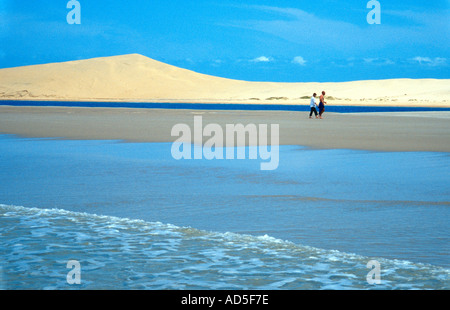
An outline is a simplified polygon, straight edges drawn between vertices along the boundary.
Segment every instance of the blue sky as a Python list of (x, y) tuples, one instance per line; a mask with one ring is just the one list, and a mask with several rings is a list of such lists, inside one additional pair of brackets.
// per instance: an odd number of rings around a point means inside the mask
[(68, 0), (0, 0), (0, 68), (65, 61), (133, 53), (138, 53), (167, 63), (207, 74), (242, 80), (288, 82), (323, 82), (396, 78), (450, 78), (450, 0), (419, 1), (415, 0), (379, 0), (381, 7), (381, 24), (369, 24), (366, 17), (370, 10), (366, 7), (368, 0), (327, 1), (291, 0), (276, 1), (182, 0), (134, 0), (130, 1), (78, 0), (81, 5), (81, 25), (69, 25), (65, 19), (70, 10), (66, 8)]

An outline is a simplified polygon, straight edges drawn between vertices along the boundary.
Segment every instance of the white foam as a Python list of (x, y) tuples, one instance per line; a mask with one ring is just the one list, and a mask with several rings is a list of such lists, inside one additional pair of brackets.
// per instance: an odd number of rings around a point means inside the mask
[[(2, 247), (11, 244), (5, 262), (16, 272), (31, 272), (37, 263), (40, 271), (49, 273), (48, 278), (61, 276), (54, 269), (54, 262), (46, 260), (49, 255), (60, 255), (55, 257), (60, 263), (64, 262), (64, 252), (80, 255), (84, 272), (106, 279), (86, 279), (85, 285), (99, 285), (104, 288), (124, 278), (142, 279), (126, 285), (159, 288), (194, 287), (221, 288), (231, 287), (260, 289), (265, 288), (302, 287), (329, 288), (368, 288), (365, 277), (370, 270), (365, 266), (369, 258), (353, 254), (320, 249), (299, 245), (267, 235), (255, 236), (228, 232), (224, 233), (203, 231), (188, 227), (179, 227), (175, 225), (69, 211), (57, 209), (39, 209), (4, 205), (0, 204), (0, 217), (19, 218), (26, 225), (36, 226), (37, 233), (25, 235), (17, 234), (1, 240)], [(449, 270), (405, 261), (390, 260), (379, 258), (382, 268), (382, 288), (420, 288), (439, 284), (441, 288), (448, 288)], [(55, 287), (50, 282), (42, 287)], [(51, 241), (47, 241), (46, 233), (51, 235)], [(164, 280), (154, 279), (157, 274)], [(62, 226), (53, 225), (58, 220)], [(109, 276), (104, 274), (106, 268)], [(12, 281), (15, 286), (19, 282)], [(64, 287), (64, 283), (56, 286)]]

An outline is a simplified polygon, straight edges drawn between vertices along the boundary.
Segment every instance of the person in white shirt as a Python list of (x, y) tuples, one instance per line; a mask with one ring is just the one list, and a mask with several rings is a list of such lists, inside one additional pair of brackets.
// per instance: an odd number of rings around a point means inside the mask
[(312, 118), (312, 114), (314, 113), (316, 118), (318, 118), (317, 106), (316, 99), (317, 94), (315, 92), (311, 98), (310, 103), (310, 112), (309, 116), (310, 120)]

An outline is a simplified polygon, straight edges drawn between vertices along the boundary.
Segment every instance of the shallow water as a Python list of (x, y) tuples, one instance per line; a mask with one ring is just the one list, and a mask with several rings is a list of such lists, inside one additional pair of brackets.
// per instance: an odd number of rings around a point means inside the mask
[[(0, 213), (1, 253), (0, 282), (2, 287), (11, 289), (32, 288), (74, 288), (66, 283), (67, 260), (78, 260), (82, 268), (82, 284), (76, 288), (130, 288), (134, 289), (189, 288), (277, 289), (370, 288), (449, 288), (449, 191), (450, 159), (448, 153), (401, 153), (342, 150), (312, 150), (295, 146), (280, 146), (280, 167), (273, 171), (260, 171), (260, 160), (175, 160), (170, 156), (171, 143), (121, 143), (117, 141), (69, 141), (45, 139), (26, 139), (3, 135), (0, 139)], [(381, 284), (375, 286), (367, 284), (368, 260), (378, 260), (381, 266)]]
[[(77, 102), (63, 101), (36, 101), (14, 100), (1, 100), (0, 105), (21, 106), (47, 106), (70, 107), (90, 107), (121, 108), (139, 108), (162, 109), (179, 109), (202, 110), (245, 110), (250, 111), (254, 110), (267, 111), (310, 111), (309, 103), (309, 99), (306, 99), (304, 104), (260, 104), (212, 103), (164, 103), (142, 102), (101, 102), (81, 101)], [(410, 107), (388, 106), (365, 106), (331, 105), (326, 108), (327, 112), (348, 113), (386, 112), (413, 112), (450, 111), (450, 108), (428, 107)]]

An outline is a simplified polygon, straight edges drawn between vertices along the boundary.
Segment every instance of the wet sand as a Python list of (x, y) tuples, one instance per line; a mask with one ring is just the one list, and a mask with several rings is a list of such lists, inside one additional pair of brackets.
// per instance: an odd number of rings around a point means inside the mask
[(417, 151), (450, 152), (450, 112), (432, 112), (358, 113), (353, 114), (325, 113), (323, 120), (308, 118), (308, 112), (264, 111), (219, 111), (107, 108), (36, 107), (22, 107), (0, 106), (0, 133), (31, 137), (68, 139), (107, 140), (122, 140), (130, 142), (173, 142), (178, 138), (170, 136), (173, 125), (184, 123), (193, 128), (194, 115), (202, 115), (203, 127), (210, 123), (216, 123), (225, 128), (225, 124), (268, 124), (279, 124), (279, 140), (281, 145), (299, 145), (313, 148), (334, 149), (352, 149), (382, 151)]

